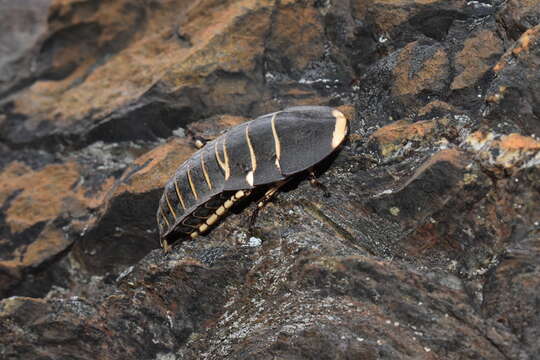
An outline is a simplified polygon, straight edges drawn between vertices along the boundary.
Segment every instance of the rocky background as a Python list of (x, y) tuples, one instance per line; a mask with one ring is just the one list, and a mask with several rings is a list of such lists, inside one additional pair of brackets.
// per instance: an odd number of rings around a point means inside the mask
[[(0, 0), (0, 359), (540, 359), (540, 99), (540, 1), (534, 0), (119, 0)], [(310, 186), (302, 175), (260, 213), (252, 236), (247, 235), (247, 223), (255, 202), (246, 202), (207, 236), (183, 244), (167, 255), (159, 249), (154, 214), (164, 184), (176, 168), (195, 151), (195, 139), (211, 139), (230, 126), (288, 106), (307, 104), (338, 107), (351, 121), (350, 137), (339, 153), (321, 165), (318, 179), (327, 186), (330, 197)]]

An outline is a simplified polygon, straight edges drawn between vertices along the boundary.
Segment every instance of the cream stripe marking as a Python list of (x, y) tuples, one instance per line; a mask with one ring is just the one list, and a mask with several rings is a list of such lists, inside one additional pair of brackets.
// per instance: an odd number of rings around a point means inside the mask
[(249, 192), (247, 193), (242, 190), (238, 190), (233, 196), (217, 209), (215, 213), (210, 216), (206, 219), (205, 223), (199, 226), (199, 233), (206, 231), (209, 227), (218, 221), (222, 215), (226, 213), (227, 209), (233, 206), (236, 201), (246, 196)]
[(165, 196), (166, 201), (169, 208), (169, 209), (173, 215), (174, 218), (176, 219), (177, 216), (168, 198), (167, 194), (163, 195)]
[(177, 184), (175, 180), (174, 182), (175, 188), (177, 195), (178, 198), (181, 204), (183, 209), (185, 210), (186, 208), (184, 203), (183, 198), (180, 192)]
[(254, 173), (256, 170), (257, 164), (256, 157), (249, 135), (249, 126), (246, 126), (245, 133), (247, 144), (249, 148), (251, 163), (252, 170), (247, 174), (246, 179), (249, 185), (253, 186), (254, 182)]
[(168, 228), (170, 227), (170, 224), (161, 207), (160, 206), (160, 211), (162, 216), (166, 223)]
[(195, 200), (198, 200), (198, 195), (193, 182), (191, 178), (190, 169), (188, 169), (187, 174), (190, 187), (193, 194), (195, 198)]
[(221, 206), (217, 209), (215, 213), (219, 216), (223, 215), (224, 214), (226, 210), (224, 206), (223, 205)]
[(209, 226), (213, 225), (219, 218), (217, 214), (215, 214), (211, 215), (206, 221), (206, 224)]
[(205, 180), (207, 183), (210, 190), (212, 189), (212, 184), (209, 177), (204, 161), (204, 156), (205, 155), (201, 154), (201, 165), (205, 179)]
[(275, 113), (272, 118), (271, 121), (272, 132), (275, 144), (275, 149), (276, 157), (275, 164), (277, 168), (281, 171), (280, 163), (281, 151), (280, 141), (277, 132), (275, 123), (276, 117), (278, 113)]
[(218, 149), (217, 148), (218, 142), (215, 143), (214, 147), (216, 159), (218, 163), (223, 170), (225, 175), (225, 180), (229, 179), (230, 174), (230, 170), (229, 166), (227, 153), (226, 146), (226, 137), (223, 141), (223, 149), (224, 161), (221, 160)]
[(332, 141), (332, 148), (339, 146), (344, 139), (347, 132), (347, 120), (341, 112), (337, 110), (332, 110), (332, 114), (334, 117), (336, 122), (335, 127), (333, 134)]

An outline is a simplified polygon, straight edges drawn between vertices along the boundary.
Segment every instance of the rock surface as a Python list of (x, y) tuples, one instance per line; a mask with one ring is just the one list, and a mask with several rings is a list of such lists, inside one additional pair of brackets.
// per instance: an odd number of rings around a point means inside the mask
[[(540, 350), (540, 140), (540, 6), (536, 0), (450, 2), (441, 0), (344, 1), (266, 0), (154, 0), (141, 2), (82, 0), (0, 1), (0, 335), (1, 359), (536, 359)], [(205, 237), (183, 243), (166, 255), (158, 247), (155, 213), (162, 188), (175, 169), (196, 150), (196, 141), (212, 139), (228, 128), (258, 115), (305, 103), (338, 107), (350, 120), (351, 134), (340, 151), (320, 165), (317, 172), (328, 193), (312, 188), (302, 175), (287, 187), (261, 212), (250, 235), (247, 226), (256, 198), (242, 203)]]

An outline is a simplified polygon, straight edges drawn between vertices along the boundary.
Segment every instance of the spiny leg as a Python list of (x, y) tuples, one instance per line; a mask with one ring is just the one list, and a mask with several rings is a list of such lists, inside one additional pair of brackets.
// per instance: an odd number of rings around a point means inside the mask
[(210, 141), (210, 139), (208, 139), (199, 135), (192, 130), (188, 128), (185, 128), (185, 134), (192, 138), (194, 145), (197, 149), (200, 149), (206, 145), (206, 143)]
[(161, 239), (161, 245), (164, 251), (164, 253), (168, 253), (172, 250), (172, 246), (169, 244), (168, 244), (167, 240), (163, 239)]
[(320, 182), (318, 180), (313, 170), (314, 169), (309, 169), (308, 179), (311, 185), (312, 186), (319, 189), (323, 191), (323, 196), (328, 198), (330, 195), (326, 186)]
[(261, 200), (257, 204), (250, 217), (248, 228), (248, 239), (253, 232), (253, 228), (257, 217), (261, 209), (267, 204), (280, 188), (284, 186), (290, 179), (286, 179), (276, 183), (272, 188), (268, 189)]

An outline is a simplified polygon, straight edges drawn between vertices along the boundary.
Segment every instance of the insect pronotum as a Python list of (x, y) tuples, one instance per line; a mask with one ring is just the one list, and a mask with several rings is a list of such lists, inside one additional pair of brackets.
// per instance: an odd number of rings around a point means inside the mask
[(157, 212), (157, 219), (162, 247), (167, 251), (173, 242), (179, 239), (195, 238), (206, 231), (214, 224), (239, 200), (249, 195), (252, 189), (263, 185), (278, 184), (268, 192), (273, 194), (283, 181), (293, 175), (308, 169), (320, 162), (333, 152), (345, 139), (348, 129), (347, 120), (341, 112), (333, 108), (320, 106), (290, 107), (284, 110), (262, 116), (234, 127), (207, 144), (181, 165), (166, 185)]

